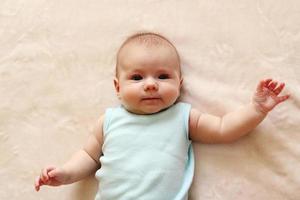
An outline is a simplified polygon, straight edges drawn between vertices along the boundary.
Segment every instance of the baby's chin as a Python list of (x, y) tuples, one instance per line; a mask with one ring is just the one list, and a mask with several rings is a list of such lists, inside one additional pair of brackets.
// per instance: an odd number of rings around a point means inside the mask
[(165, 110), (169, 108), (171, 106), (164, 107), (148, 108), (139, 109), (135, 109), (129, 108), (123, 105), (126, 110), (131, 113), (139, 115), (149, 115), (153, 114), (158, 113)]

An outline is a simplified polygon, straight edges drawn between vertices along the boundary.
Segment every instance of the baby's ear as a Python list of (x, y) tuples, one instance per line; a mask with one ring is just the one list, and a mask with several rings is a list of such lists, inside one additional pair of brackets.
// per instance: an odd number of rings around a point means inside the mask
[(183, 78), (181, 76), (180, 81), (180, 88), (179, 88), (180, 90), (183, 86)]
[(119, 100), (120, 98), (120, 84), (118, 78), (115, 77), (114, 80), (114, 84), (117, 94)]
[(119, 83), (119, 81), (115, 76), (114, 81), (114, 86), (117, 93), (118, 98), (119, 96), (119, 92), (120, 88)]

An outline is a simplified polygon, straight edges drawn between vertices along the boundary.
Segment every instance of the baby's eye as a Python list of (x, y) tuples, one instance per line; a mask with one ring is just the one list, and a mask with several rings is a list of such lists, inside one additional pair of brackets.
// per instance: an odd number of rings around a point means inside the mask
[(161, 79), (169, 79), (171, 77), (167, 74), (161, 74), (161, 76), (160, 74), (158, 78)]
[(135, 74), (131, 76), (131, 80), (135, 80), (136, 81), (144, 79), (143, 78), (141, 75)]

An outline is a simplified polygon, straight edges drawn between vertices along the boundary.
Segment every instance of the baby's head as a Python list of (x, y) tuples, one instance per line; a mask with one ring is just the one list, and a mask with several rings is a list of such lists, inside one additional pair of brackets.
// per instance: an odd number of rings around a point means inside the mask
[(129, 111), (138, 114), (150, 114), (155, 113), (167, 108), (175, 103), (180, 94), (180, 89), (182, 84), (182, 80), (180, 66), (180, 59), (176, 49), (171, 42), (162, 36), (154, 33), (139, 33), (128, 38), (121, 46), (117, 54), (116, 77), (114, 80), (115, 87), (119, 98), (123, 106)]

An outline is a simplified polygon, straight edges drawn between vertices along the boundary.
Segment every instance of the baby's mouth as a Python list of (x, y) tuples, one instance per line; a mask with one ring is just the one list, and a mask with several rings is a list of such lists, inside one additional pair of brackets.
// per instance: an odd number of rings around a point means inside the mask
[(143, 100), (153, 100), (158, 99), (160, 98), (154, 97), (146, 97), (148, 98), (143, 98)]
[(161, 98), (157, 96), (152, 96), (148, 97), (142, 97), (142, 100), (148, 101), (155, 100), (160, 100)]

